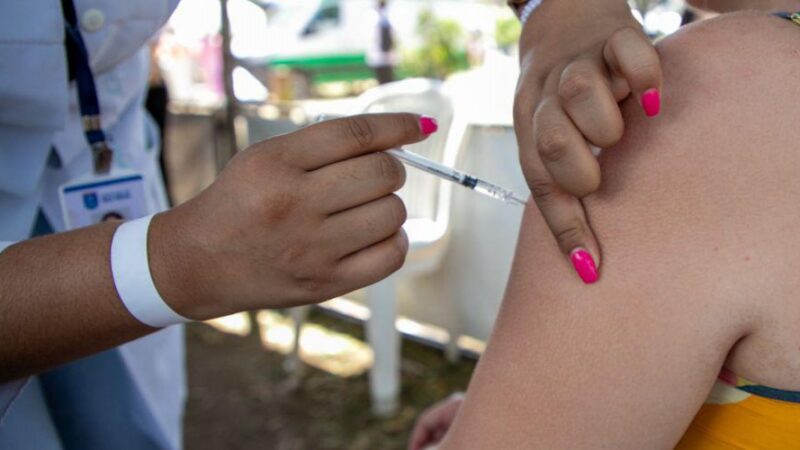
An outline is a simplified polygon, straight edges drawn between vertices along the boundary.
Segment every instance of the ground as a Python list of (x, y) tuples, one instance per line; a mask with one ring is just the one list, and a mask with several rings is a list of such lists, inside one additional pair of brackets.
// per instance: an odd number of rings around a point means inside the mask
[[(185, 449), (190, 450), (219, 449), (233, 450), (264, 449), (292, 450), (297, 449), (404, 449), (416, 417), (425, 407), (457, 390), (464, 390), (476, 362), (468, 360), (453, 365), (446, 361), (441, 351), (407, 341), (403, 342), (402, 379), (402, 408), (395, 418), (382, 420), (374, 418), (370, 412), (367, 374), (351, 378), (342, 378), (309, 367), (300, 384), (294, 388), (283, 368), (284, 356), (264, 349), (257, 333), (242, 337), (224, 333), (204, 324), (197, 323), (187, 327), (189, 397), (185, 419)], [(363, 340), (362, 326), (314, 312), (310, 321)]]

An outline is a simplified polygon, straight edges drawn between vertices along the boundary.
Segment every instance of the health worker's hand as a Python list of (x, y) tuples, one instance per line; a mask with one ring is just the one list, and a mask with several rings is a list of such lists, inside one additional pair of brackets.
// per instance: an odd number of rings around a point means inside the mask
[(521, 164), (533, 197), (555, 237), (562, 252), (569, 257), (579, 276), (587, 284), (597, 281), (601, 250), (588, 221), (580, 199), (598, 189), (601, 181), (600, 167), (590, 147), (609, 148), (622, 138), (624, 126), (619, 103), (632, 94), (639, 99), (645, 115), (655, 116), (659, 113), (662, 75), (658, 54), (632, 15), (626, 0), (544, 0), (527, 21), (520, 39), (520, 58), (521, 70), (514, 106), (514, 119)]
[(398, 160), (382, 151), (422, 140), (437, 129), (435, 119), (397, 113), (356, 116), (322, 122), (293, 133), (260, 142), (237, 154), (211, 186), (194, 199), (153, 219), (149, 237), (151, 268), (155, 284), (165, 301), (179, 313), (193, 319), (207, 319), (245, 310), (296, 306), (324, 301), (379, 281), (402, 266), (408, 247), (407, 237), (402, 229), (406, 214), (403, 202), (393, 193), (405, 183), (405, 169)]

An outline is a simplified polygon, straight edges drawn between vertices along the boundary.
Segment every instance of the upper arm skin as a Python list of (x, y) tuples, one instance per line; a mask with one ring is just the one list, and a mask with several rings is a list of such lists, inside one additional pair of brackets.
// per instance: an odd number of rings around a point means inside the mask
[[(531, 206), (526, 210), (515, 260), (505, 298), (492, 338), (472, 381), (466, 401), (442, 448), (642, 449), (673, 448), (698, 410), (731, 350), (759, 333), (800, 287), (795, 258), (800, 252), (795, 226), (800, 222), (800, 154), (797, 150), (797, 125), (800, 113), (800, 29), (776, 19), (749, 14), (720, 18), (677, 34), (658, 45), (665, 72), (664, 111), (659, 119), (646, 119), (632, 100), (624, 105), (627, 132), (621, 144), (604, 152), (601, 163), (605, 180), (600, 192), (584, 200), (588, 215), (603, 247), (603, 273), (597, 285), (583, 286), (562, 257), (537, 209)], [(745, 376), (754, 367), (728, 361)], [(800, 319), (797, 305), (785, 312)]]

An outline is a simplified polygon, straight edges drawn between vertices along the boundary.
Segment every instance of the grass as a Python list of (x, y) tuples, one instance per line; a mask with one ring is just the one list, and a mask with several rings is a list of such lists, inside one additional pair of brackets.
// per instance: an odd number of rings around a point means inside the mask
[[(223, 333), (205, 324), (191, 324), (187, 328), (189, 395), (185, 420), (185, 445), (186, 449), (353, 449), (404, 449), (417, 415), (431, 404), (457, 390), (464, 390), (475, 365), (474, 361), (464, 360), (456, 364), (447, 363), (441, 351), (408, 341), (403, 342), (401, 372), (402, 387), (400, 411), (396, 417), (383, 420), (373, 417), (370, 410), (367, 374), (350, 378), (343, 378), (309, 367), (298, 384), (292, 383), (283, 368), (284, 355), (263, 349), (257, 331), (243, 337)], [(362, 326), (314, 312), (308, 321), (365, 340)]]

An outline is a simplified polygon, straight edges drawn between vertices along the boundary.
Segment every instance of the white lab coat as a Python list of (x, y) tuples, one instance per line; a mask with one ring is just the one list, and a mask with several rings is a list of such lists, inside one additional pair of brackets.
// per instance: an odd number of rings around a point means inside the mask
[[(71, 178), (91, 173), (91, 154), (81, 128), (75, 87), (67, 85), (67, 65), (64, 44), (64, 27), (60, 0), (3, 0), (0, 4), (0, 252), (4, 247), (4, 241), (19, 241), (29, 237), (37, 212), (41, 208), (56, 232), (64, 228), (59, 208), (57, 187)], [(166, 208), (165, 190), (158, 169), (158, 132), (142, 107), (149, 66), (148, 41), (168, 19), (180, 0), (74, 0), (79, 24), (87, 46), (99, 96), (103, 127), (114, 150), (114, 164), (144, 172), (151, 204)], [(174, 449), (181, 447), (181, 426), (185, 392), (184, 354), (181, 327), (172, 327), (120, 347), (122, 356), (153, 415)], [(0, 386), (0, 419), (14, 408), (13, 400), (20, 390), (21, 382)], [(48, 164), (51, 148), (55, 148), (61, 162), (60, 169)], [(0, 421), (0, 433), (14, 432), (4, 428)]]

